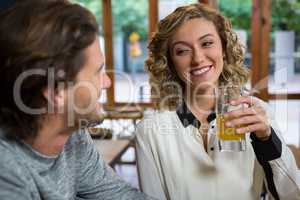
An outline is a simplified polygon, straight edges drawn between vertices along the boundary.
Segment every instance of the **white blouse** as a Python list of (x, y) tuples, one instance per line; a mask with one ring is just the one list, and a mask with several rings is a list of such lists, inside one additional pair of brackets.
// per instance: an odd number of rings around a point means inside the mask
[[(269, 195), (269, 199), (300, 200), (300, 175), (292, 154), (278, 133), (280, 133), (273, 119), (271, 119), (272, 132), (270, 140), (264, 142), (257, 140), (254, 135), (247, 134), (246, 141), (247, 146), (246, 151), (240, 152), (219, 152), (217, 148), (216, 130), (215, 125), (216, 121), (213, 113), (209, 118), (210, 126), (208, 132), (207, 152), (205, 151), (202, 138), (198, 130), (199, 122), (187, 108), (183, 103), (182, 108), (187, 112), (165, 111), (157, 111), (151, 114), (146, 115), (142, 121), (138, 124), (136, 132), (137, 150), (137, 158), (141, 189), (147, 194), (162, 200), (234, 200), (238, 199), (249, 200), (259, 200), (263, 189), (263, 181), (267, 186), (267, 191)], [(266, 109), (267, 105), (261, 101)]]

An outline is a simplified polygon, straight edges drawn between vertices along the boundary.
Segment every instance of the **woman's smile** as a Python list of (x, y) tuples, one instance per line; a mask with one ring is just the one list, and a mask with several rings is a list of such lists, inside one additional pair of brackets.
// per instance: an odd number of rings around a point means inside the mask
[(208, 65), (200, 67), (195, 67), (190, 70), (190, 74), (193, 76), (203, 76), (207, 74), (208, 74), (208, 73), (213, 67), (213, 65)]

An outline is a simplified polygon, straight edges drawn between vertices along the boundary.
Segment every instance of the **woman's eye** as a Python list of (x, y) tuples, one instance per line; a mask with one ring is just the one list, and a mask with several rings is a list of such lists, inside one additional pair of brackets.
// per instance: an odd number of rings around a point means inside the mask
[(212, 46), (213, 42), (211, 41), (206, 41), (208, 42), (203, 42), (202, 45), (204, 47), (208, 47)]
[(176, 55), (183, 55), (189, 51), (188, 49), (178, 49), (174, 52), (176, 52)]

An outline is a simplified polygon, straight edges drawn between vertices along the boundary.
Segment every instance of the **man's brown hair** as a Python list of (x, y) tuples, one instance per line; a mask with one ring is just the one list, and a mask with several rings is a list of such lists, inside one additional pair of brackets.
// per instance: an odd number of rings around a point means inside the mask
[[(94, 17), (88, 10), (78, 5), (62, 0), (24, 0), (14, 4), (13, 6), (5, 10), (0, 13), (0, 90), (1, 94), (0, 101), (0, 128), (3, 129), (15, 138), (24, 139), (36, 136), (39, 127), (38, 120), (41, 115), (27, 112), (20, 108), (20, 101), (28, 107), (36, 109), (46, 107), (47, 102), (43, 95), (43, 91), (48, 85), (49, 69), (53, 70), (53, 76), (49, 77), (53, 80), (55, 88), (59, 82), (64, 82), (73, 81), (85, 62), (85, 57), (82, 51), (95, 41), (98, 31), (98, 26)], [(26, 75), (26, 71), (29, 75), (23, 80), (20, 89), (17, 94), (21, 98), (16, 100), (16, 92), (14, 95), (14, 86), (16, 86), (16, 82), (20, 76)], [(43, 71), (43, 74), (35, 73), (29, 74), (34, 70)]]

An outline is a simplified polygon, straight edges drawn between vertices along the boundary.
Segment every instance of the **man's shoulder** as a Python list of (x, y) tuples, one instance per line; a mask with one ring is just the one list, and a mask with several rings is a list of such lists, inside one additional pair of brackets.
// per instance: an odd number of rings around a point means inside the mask
[(1, 157), (0, 162), (0, 182), (3, 181), (3, 177), (5, 177), (9, 180), (10, 179), (20, 179), (20, 177), (24, 176), (24, 174), (22, 168), (22, 164), (18, 158), (18, 153), (16, 150), (15, 146), (15, 142), (1, 138), (0, 139), (0, 153)]
[(90, 142), (89, 139), (89, 135), (88, 135), (86, 130), (84, 129), (80, 129), (76, 131), (71, 135), (71, 136), (66, 144), (68, 146), (77, 146), (81, 144), (85, 144)]
[(0, 162), (0, 199), (30, 199), (30, 194), (26, 191), (29, 191), (28, 184), (29, 180), (29, 176), (28, 172), (18, 158), (18, 153), (15, 147), (15, 142), (4, 139), (0, 137), (0, 153), (1, 157)]
[(64, 147), (64, 153), (68, 155), (75, 156), (79, 156), (78, 158), (91, 151), (93, 147), (93, 142), (90, 135), (89, 135), (87, 130), (84, 129), (74, 132), (67, 142)]
[(16, 162), (15, 149), (15, 141), (11, 140), (1, 137), (0, 138), (0, 153), (1, 157), (0, 161), (0, 165), (2, 168), (2, 165), (6, 164), (10, 164), (14, 162)]

